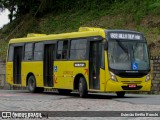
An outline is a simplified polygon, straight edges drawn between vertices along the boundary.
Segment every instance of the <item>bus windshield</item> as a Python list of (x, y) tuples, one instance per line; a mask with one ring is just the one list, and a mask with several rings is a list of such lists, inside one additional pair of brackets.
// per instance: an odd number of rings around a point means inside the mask
[(108, 52), (109, 66), (111, 69), (118, 70), (138, 70), (149, 70), (149, 60), (148, 55), (147, 46), (146, 42), (137, 41), (121, 40), (110, 40), (108, 44)]

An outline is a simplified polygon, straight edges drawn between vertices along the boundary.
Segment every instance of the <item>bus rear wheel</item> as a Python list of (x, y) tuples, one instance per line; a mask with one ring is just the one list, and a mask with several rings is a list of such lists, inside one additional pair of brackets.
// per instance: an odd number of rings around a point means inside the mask
[(86, 81), (84, 77), (80, 77), (79, 82), (79, 94), (81, 98), (83, 98), (87, 96), (87, 94), (88, 94)]
[(29, 92), (33, 92), (32, 93), (36, 92), (36, 81), (34, 76), (32, 74), (28, 79), (28, 88)]
[(121, 92), (116, 92), (117, 96), (117, 97), (121, 98), (124, 97), (125, 93), (124, 91), (119, 91)]
[(33, 93), (37, 92), (38, 93), (39, 92), (40, 93), (44, 91), (44, 88), (40, 87), (36, 87), (36, 80), (34, 76), (32, 74), (28, 79), (28, 88), (29, 92)]

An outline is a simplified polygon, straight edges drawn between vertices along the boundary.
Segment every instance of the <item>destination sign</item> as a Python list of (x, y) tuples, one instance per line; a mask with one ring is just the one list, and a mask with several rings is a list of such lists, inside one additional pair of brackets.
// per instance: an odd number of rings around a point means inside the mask
[(138, 34), (128, 33), (117, 33), (113, 32), (115, 33), (110, 33), (110, 38), (113, 39), (124, 39), (137, 40), (142, 40), (142, 35)]

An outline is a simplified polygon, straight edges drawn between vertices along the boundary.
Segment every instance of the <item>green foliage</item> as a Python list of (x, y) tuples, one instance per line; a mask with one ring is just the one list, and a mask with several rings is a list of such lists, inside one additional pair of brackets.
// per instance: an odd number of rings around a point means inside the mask
[(160, 7), (160, 0), (154, 0), (154, 2), (148, 6), (148, 10), (152, 12), (152, 14), (159, 15), (160, 15), (160, 9), (159, 11)]
[[(0, 59), (4, 59), (6, 53), (7, 47), (7, 43), (9, 39), (17, 37), (25, 37), (29, 33), (41, 33), (50, 34), (68, 32), (76, 31), (81, 26), (86, 26), (107, 28), (116, 29), (126, 29), (135, 30), (143, 32), (146, 36), (149, 43), (156, 42), (160, 32), (160, 0), (130, 0), (132, 1), (126, 0), (100, 0), (102, 1), (96, 0), (0, 0), (0, 9), (9, 8), (8, 6), (17, 6), (18, 8), (16, 12), (16, 19), (2, 29), (0, 29), (0, 41), (2, 41), (0, 45)], [(11, 4), (12, 1), (15, 4)]]

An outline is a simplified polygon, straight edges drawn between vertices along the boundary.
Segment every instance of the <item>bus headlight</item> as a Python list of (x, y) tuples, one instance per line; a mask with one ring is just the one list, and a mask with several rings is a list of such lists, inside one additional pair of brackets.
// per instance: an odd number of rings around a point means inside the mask
[(150, 80), (150, 74), (147, 74), (146, 77), (146, 81), (145, 79), (146, 82)]
[(114, 82), (118, 82), (118, 81), (114, 73), (110, 72), (111, 80), (116, 81)]

